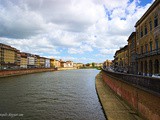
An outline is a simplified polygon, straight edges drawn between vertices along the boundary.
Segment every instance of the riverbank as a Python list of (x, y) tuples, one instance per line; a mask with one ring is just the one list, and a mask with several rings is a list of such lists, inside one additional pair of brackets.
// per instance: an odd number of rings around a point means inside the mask
[(54, 69), (56, 68), (39, 68), (29, 69), (25, 69), (11, 70), (4, 70), (0, 71), (0, 77), (6, 77), (20, 75), (29, 74), (43, 72), (55, 71), (70, 70), (74, 70), (78, 68), (74, 67), (68, 67), (62, 68), (64, 67), (60, 67), (58, 68)]
[(109, 86), (106, 85), (102, 78), (102, 73), (100, 72), (96, 77), (96, 87), (97, 93), (99, 97), (101, 103), (105, 114), (108, 120), (141, 120), (143, 119), (139, 117), (136, 112), (131, 109), (127, 104), (114, 93), (113, 90), (110, 89)]
[(29, 74), (42, 72), (55, 71), (55, 69), (53, 68), (36, 68), (38, 69), (34, 68), (36, 69), (26, 69), (12, 70), (6, 70), (0, 71), (0, 77), (6, 77), (20, 75)]

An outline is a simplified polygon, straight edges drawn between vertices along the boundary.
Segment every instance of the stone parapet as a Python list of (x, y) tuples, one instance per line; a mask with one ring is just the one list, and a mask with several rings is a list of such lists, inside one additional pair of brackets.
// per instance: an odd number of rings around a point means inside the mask
[[(106, 85), (108, 85), (117, 95), (128, 103), (132, 108), (138, 112), (138, 114), (149, 120), (160, 120), (160, 97), (159, 93), (160, 91), (158, 91), (159, 89), (155, 89), (158, 90), (155, 92), (153, 91), (148, 89), (144, 89), (143, 85), (142, 88), (136, 84), (137, 81), (141, 81), (141, 77), (135, 81), (134, 80), (135, 84), (133, 84), (132, 78), (131, 74), (128, 78), (126, 76), (125, 80), (123, 80), (124, 76), (123, 78), (124, 75), (119, 76), (121, 75), (118, 72), (117, 74), (115, 73), (111, 74), (110, 72), (102, 71), (102, 77)], [(157, 81), (158, 82), (153, 83), (152, 88), (155, 84), (155, 87), (159, 86), (159, 82)], [(143, 81), (143, 78), (142, 80), (143, 82), (147, 82), (144, 84), (150, 84), (149, 81)], [(127, 82), (130, 81), (132, 81), (132, 82)], [(136, 76), (137, 78), (139, 77), (137, 76)], [(158, 80), (160, 79), (155, 79)]]

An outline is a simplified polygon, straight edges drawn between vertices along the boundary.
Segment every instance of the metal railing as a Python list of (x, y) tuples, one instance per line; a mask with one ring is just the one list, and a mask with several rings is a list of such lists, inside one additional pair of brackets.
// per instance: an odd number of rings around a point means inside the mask
[(158, 93), (160, 96), (160, 78), (147, 77), (138, 75), (127, 74), (123, 73), (114, 72), (102, 69), (104, 72), (110, 76), (116, 77), (118, 79), (128, 83), (144, 89)]

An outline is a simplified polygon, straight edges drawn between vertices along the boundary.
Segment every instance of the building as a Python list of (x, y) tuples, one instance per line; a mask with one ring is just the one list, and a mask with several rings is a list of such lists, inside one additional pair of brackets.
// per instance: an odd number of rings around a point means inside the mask
[(45, 68), (50, 68), (50, 59), (49, 58), (45, 58)]
[(45, 58), (44, 57), (40, 57), (40, 68), (45, 68)]
[(111, 67), (112, 61), (110, 60), (106, 60), (103, 64), (103, 68), (110, 68)]
[(55, 68), (61, 67), (60, 66), (60, 61), (59, 60), (55, 60)]
[(20, 68), (27, 68), (27, 62), (28, 64), (27, 59), (27, 55), (23, 53), (21, 53)]
[(136, 74), (137, 73), (136, 70), (137, 72), (136, 58), (136, 32), (132, 32), (128, 39), (128, 72), (131, 74)]
[(55, 68), (56, 60), (53, 58), (50, 59), (50, 64), (51, 68)]
[(76, 63), (76, 67), (79, 68), (85, 67), (84, 66), (84, 64), (82, 63)]
[(114, 67), (115, 71), (124, 72), (128, 72), (128, 45), (127, 45), (122, 48), (119, 49), (121, 50), (116, 51), (114, 58), (115, 58), (114, 63)]
[(35, 59), (35, 55), (28, 53), (27, 54), (27, 60), (28, 64), (27, 62), (27, 68), (35, 68), (36, 67), (35, 64), (36, 66)]
[(135, 26), (136, 28), (136, 43), (137, 59), (136, 59), (138, 70), (138, 74), (144, 75), (147, 76), (157, 75), (160, 74), (160, 0), (155, 0), (155, 1), (150, 7), (144, 14), (137, 22)]
[(17, 50), (17, 57), (16, 61), (17, 65), (16, 69), (19, 69), (20, 67), (21, 58), (21, 54), (20, 50)]
[[(103, 66), (103, 63), (95, 63), (93, 64), (92, 62), (92, 67), (101, 67)], [(93, 66), (93, 65), (94, 65), (95, 66)]]
[(120, 51), (121, 50), (117, 50), (115, 53), (113, 62), (114, 70), (117, 71), (119, 67), (118, 68), (118, 63), (119, 57), (118, 59)]
[(60, 67), (66, 67), (67, 66), (66, 62), (61, 59), (60, 59), (59, 63), (60, 61)]
[(38, 55), (33, 56), (35, 57), (35, 66), (36, 68), (40, 68), (40, 56)]
[(73, 61), (66, 61), (66, 67), (73, 67)]
[(14, 69), (20, 66), (19, 61), (20, 63), (19, 59), (19, 55), (17, 58), (17, 55), (19, 52), (20, 51), (15, 48), (8, 45), (7, 45), (0, 43), (0, 69)]

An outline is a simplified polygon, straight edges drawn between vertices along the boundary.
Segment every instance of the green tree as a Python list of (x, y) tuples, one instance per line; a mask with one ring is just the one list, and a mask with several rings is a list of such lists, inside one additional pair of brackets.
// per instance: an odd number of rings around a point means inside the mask
[(93, 67), (95, 67), (95, 63), (93, 61), (92, 66)]

